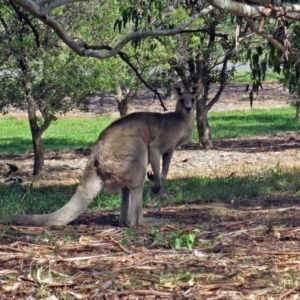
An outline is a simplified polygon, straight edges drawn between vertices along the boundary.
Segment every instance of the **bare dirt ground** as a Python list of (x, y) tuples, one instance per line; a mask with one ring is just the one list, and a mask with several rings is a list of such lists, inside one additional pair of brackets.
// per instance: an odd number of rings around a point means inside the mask
[[(299, 198), (289, 195), (278, 194), (268, 198), (237, 199), (229, 203), (215, 202), (209, 204), (198, 198), (192, 203), (166, 207), (159, 209), (145, 208), (145, 216), (160, 220), (143, 228), (135, 228), (129, 233), (116, 227), (118, 213), (108, 212), (86, 213), (68, 226), (44, 228), (13, 226), (0, 227), (0, 299), (201, 299), (300, 299), (299, 257), (300, 253), (300, 211)], [(187, 176), (222, 176), (259, 174), (279, 164), (285, 170), (300, 167), (300, 132), (279, 134), (241, 139), (229, 139), (216, 141), (213, 149), (204, 151), (192, 142), (176, 151), (171, 166), (170, 177), (175, 178)], [(39, 183), (74, 183), (82, 173), (89, 151), (76, 150), (47, 153), (44, 178)], [(246, 91), (239, 85), (230, 85), (214, 110), (249, 109)], [(287, 107), (287, 93), (277, 84), (269, 84), (254, 102), (254, 107)], [(17, 175), (26, 180), (30, 180), (32, 155), (0, 156), (0, 172), (4, 172), (7, 162), (16, 164), (20, 170)], [(197, 227), (202, 231), (195, 234), (195, 244), (193, 250), (180, 249), (176, 251), (162, 245), (162, 241), (170, 241), (170, 233), (192, 234)], [(106, 102), (101, 97), (92, 103), (89, 117), (105, 114), (116, 114), (116, 107), (112, 99)], [(135, 110), (161, 110), (158, 103), (141, 99), (134, 103)], [(69, 116), (83, 116), (78, 110)], [(22, 117), (20, 112), (13, 110), (12, 114)], [(171, 109), (173, 103), (170, 99), (166, 105)], [(126, 245), (120, 243), (125, 237), (127, 241)]]

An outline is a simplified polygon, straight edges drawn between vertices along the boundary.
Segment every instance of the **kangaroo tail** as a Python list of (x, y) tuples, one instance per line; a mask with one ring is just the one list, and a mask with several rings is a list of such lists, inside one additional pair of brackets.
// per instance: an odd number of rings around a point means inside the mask
[(89, 161), (84, 172), (82, 180), (78, 186), (75, 193), (69, 201), (63, 207), (52, 213), (47, 214), (25, 215), (8, 216), (0, 217), (0, 224), (28, 225), (33, 226), (65, 225), (77, 218), (87, 207), (92, 200), (95, 198), (102, 188), (103, 182), (99, 176), (98, 176), (96, 168), (91, 163), (89, 158)]

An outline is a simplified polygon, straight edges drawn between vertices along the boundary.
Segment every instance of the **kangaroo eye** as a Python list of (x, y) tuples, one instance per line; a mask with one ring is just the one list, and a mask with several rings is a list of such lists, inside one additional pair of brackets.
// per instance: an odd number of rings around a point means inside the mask
[(191, 98), (192, 103), (194, 103), (195, 99), (193, 98)]
[(184, 104), (182, 103), (184, 103), (184, 99), (180, 99), (180, 103)]

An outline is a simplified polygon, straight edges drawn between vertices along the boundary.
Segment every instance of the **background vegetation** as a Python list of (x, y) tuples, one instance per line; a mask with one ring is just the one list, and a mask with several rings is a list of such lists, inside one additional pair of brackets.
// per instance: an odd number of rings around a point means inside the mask
[[(233, 176), (229, 178), (218, 177), (191, 178), (168, 180), (164, 183), (164, 192), (167, 197), (163, 195), (153, 198), (150, 194), (150, 187), (151, 183), (147, 182), (144, 194), (144, 204), (153, 207), (175, 204), (186, 203), (200, 199), (208, 203), (221, 201), (225, 203), (237, 198), (245, 197), (249, 198), (270, 196), (277, 192), (295, 194), (300, 190), (300, 172), (296, 170), (286, 173), (282, 172), (281, 166), (277, 165), (273, 170), (267, 170), (259, 176), (247, 175), (240, 177)], [(295, 114), (292, 107), (273, 109), (260, 109), (213, 112), (209, 114), (214, 134), (213, 139), (253, 136), (281, 132), (299, 130), (300, 124), (291, 116)], [(36, 213), (47, 213), (60, 207), (70, 199), (76, 187), (76, 182), (81, 178), (74, 178), (74, 185), (68, 186), (59, 185), (43, 186), (37, 187), (15, 184), (9, 186), (0, 184), (1, 204), (1, 214), (5, 215), (25, 212)], [(80, 148), (91, 148), (100, 132), (114, 119), (110, 117), (100, 117), (98, 118), (61, 118), (55, 121), (53, 125), (46, 133), (44, 139), (45, 148), (47, 151), (54, 150), (62, 150)], [(0, 141), (0, 154), (22, 153), (31, 151), (30, 132), (26, 120), (12, 117), (0, 118), (0, 135), (4, 136)], [(111, 195), (103, 192), (90, 205), (89, 210), (101, 210), (105, 209), (114, 210), (119, 209), (120, 203), (119, 195)], [(197, 140), (197, 130), (195, 129), (193, 140)]]
[[(220, 112), (210, 112), (209, 116), (213, 133), (212, 135), (213, 139), (218, 139), (250, 136), (295, 130), (300, 130), (300, 123), (295, 120), (294, 115), (294, 110), (291, 106), (284, 108), (262, 109), (243, 110)], [(115, 119), (107, 116), (108, 117), (88, 118), (84, 119), (76, 118), (58, 118), (44, 135), (44, 146), (47, 151), (80, 148), (91, 148), (94, 144), (101, 131)], [(0, 153), (5, 154), (13, 154), (28, 152), (32, 151), (30, 132), (28, 122), (24, 119), (19, 119), (12, 117), (4, 117), (0, 119)], [(197, 141), (198, 134), (196, 127), (192, 140)]]

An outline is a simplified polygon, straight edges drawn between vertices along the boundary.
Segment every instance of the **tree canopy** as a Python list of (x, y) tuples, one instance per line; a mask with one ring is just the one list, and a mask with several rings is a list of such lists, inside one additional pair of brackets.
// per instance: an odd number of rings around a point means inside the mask
[[(117, 24), (121, 29), (131, 22), (138, 23), (140, 19), (143, 19), (144, 23), (150, 25), (152, 13), (158, 17), (163, 18), (162, 10), (167, 8), (170, 10), (174, 7), (183, 6), (190, 10), (190, 16), (188, 20), (177, 24), (170, 24), (169, 28), (158, 29), (156, 26), (143, 26), (132, 31), (129, 28), (120, 39), (113, 44), (107, 43), (98, 43), (97, 37), (89, 41), (83, 40), (77, 33), (68, 31), (68, 25), (63, 23), (60, 19), (68, 14), (68, 11), (74, 9), (74, 7), (82, 5), (83, 0), (40, 0), (36, 1), (28, 0), (10, 0), (11, 6), (15, 6), (19, 7), (18, 12), (20, 18), (32, 29), (32, 32), (35, 36), (35, 30), (27, 16), (28, 12), (30, 14), (54, 30), (58, 37), (80, 56), (93, 57), (102, 59), (117, 55), (127, 43), (141, 38), (176, 35), (186, 32), (191, 24), (213, 10), (221, 10), (236, 17), (237, 26), (236, 29), (236, 38), (238, 42), (244, 38), (249, 37), (249, 30), (242, 30), (244, 26), (255, 34), (259, 35), (270, 42), (277, 48), (283, 51), (292, 51), (288, 39), (289, 26), (285, 22), (299, 22), (300, 5), (285, 1), (276, 4), (271, 0), (238, 1), (230, 0), (188, 0), (184, 1), (176, 0), (166, 0), (162, 1), (154, 0), (149, 1), (131, 0), (127, 2), (114, 0), (122, 9), (122, 17)], [(275, 35), (274, 28), (268, 28), (264, 25), (270, 20), (276, 20), (276, 31), (283, 27), (285, 29), (282, 35)], [(107, 1), (103, 1), (97, 0), (98, 9), (105, 10)], [(55, 14), (58, 10), (62, 11), (59, 15)], [(89, 20), (88, 26), (94, 20)], [(79, 9), (76, 13), (80, 13)], [(99, 31), (103, 30), (99, 27)]]

